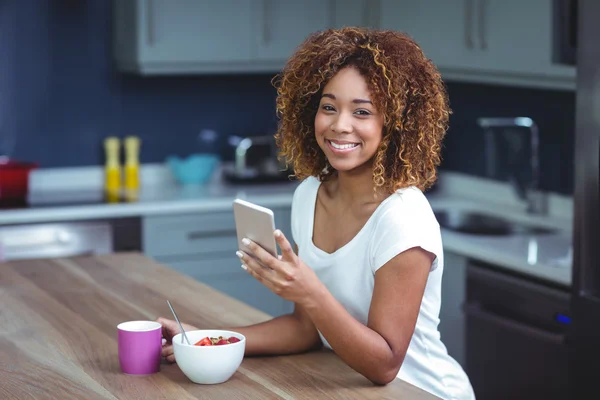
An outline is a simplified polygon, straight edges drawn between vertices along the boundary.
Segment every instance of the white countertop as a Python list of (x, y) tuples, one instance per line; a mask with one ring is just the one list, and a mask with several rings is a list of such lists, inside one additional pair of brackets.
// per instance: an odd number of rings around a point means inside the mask
[[(572, 201), (568, 198), (552, 195), (549, 200), (549, 214), (544, 216), (529, 216), (524, 211), (524, 204), (516, 198), (509, 185), (453, 173), (443, 173), (436, 189), (427, 195), (434, 210), (447, 208), (477, 210), (560, 229), (559, 233), (549, 234), (498, 236), (484, 236), (464, 234), (442, 229), (444, 250), (567, 286), (571, 284), (571, 245)], [(217, 179), (205, 186), (182, 186), (175, 183), (162, 166), (147, 166), (142, 172), (142, 180), (145, 184), (137, 202), (130, 203), (48, 206), (34, 208), (0, 210), (0, 225), (115, 218), (202, 212), (232, 209), (232, 201), (236, 198), (242, 198), (267, 207), (290, 206), (296, 183), (238, 185), (224, 184)], [(40, 171), (33, 176), (30, 191), (39, 199), (50, 193), (76, 188), (83, 198), (99, 195), (102, 179), (102, 168), (92, 168)]]
[[(449, 251), (476, 260), (483, 261), (496, 266), (556, 283), (565, 286), (571, 285), (572, 246), (571, 231), (562, 219), (549, 217), (538, 217), (540, 226), (559, 229), (556, 233), (507, 235), (508, 236), (491, 236), (468, 234), (442, 229), (442, 238), (445, 251)], [(460, 198), (449, 198), (430, 196), (430, 202), (434, 210), (448, 209), (466, 209), (471, 211), (478, 210), (517, 221), (532, 219), (519, 210)], [(448, 265), (443, 273), (453, 273)]]
[[(152, 187), (141, 191), (138, 201), (127, 203), (106, 203), (75, 205), (45, 206), (38, 208), (28, 208), (4, 210), (0, 211), (0, 225), (80, 220), (132, 217), (213, 211), (232, 210), (233, 199), (240, 198), (269, 207), (286, 206), (291, 205), (293, 193), (297, 183), (291, 183), (236, 186), (229, 185), (191, 186), (167, 185), (159, 187)], [(97, 197), (95, 192), (93, 192), (82, 198)]]

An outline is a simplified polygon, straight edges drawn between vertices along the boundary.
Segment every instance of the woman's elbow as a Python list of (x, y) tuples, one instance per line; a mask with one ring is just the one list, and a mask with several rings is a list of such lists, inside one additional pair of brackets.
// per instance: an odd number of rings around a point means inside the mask
[(383, 386), (388, 384), (394, 380), (397, 376), (401, 366), (403, 359), (396, 361), (389, 366), (383, 367), (376, 372), (374, 375), (367, 378), (374, 384)]
[(377, 368), (377, 371), (372, 371), (375, 373), (368, 378), (373, 384), (378, 385), (384, 386), (393, 381), (397, 377), (401, 367), (404, 360), (404, 354), (401, 356), (397, 356), (386, 365), (381, 365), (381, 368)]
[(381, 386), (384, 386), (388, 384), (394, 380), (397, 376), (397, 370), (395, 373), (393, 371), (389, 372), (385, 372), (369, 378), (369, 379), (373, 384)]

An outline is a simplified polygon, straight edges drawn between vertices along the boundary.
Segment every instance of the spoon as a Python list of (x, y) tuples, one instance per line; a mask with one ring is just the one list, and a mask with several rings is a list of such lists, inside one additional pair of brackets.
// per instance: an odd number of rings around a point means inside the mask
[(167, 302), (172, 312), (175, 319), (179, 325), (182, 333), (182, 337), (181, 341), (183, 344), (183, 337), (187, 341), (190, 346), (191, 344), (185, 333), (185, 332), (174, 310), (169, 300), (167, 300)]

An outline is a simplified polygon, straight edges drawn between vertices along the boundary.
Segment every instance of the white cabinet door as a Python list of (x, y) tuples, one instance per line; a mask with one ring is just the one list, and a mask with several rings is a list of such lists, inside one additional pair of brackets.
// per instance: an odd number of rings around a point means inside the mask
[(519, 0), (417, 0), (381, 0), (381, 27), (405, 32), (412, 36), (422, 48), (426, 56), (432, 59), (446, 80), (504, 84), (524, 86), (573, 89), (575, 84), (575, 67), (556, 65), (552, 63), (552, 5), (550, 0), (533, 0), (524, 2)]
[(468, 7), (468, 1), (462, 0), (381, 0), (380, 25), (381, 29), (389, 29), (407, 33), (419, 44), (425, 55), (433, 61), (439, 69), (447, 70), (473, 68), (476, 63), (477, 55), (472, 39), (473, 21), (472, 8)]
[(334, 8), (334, 19), (333, 28), (352, 27), (358, 27), (356, 26), (376, 28), (380, 27), (381, 4), (381, 0), (335, 0), (333, 4)]
[(114, 2), (115, 12), (115, 49), (117, 62), (122, 70), (140, 72), (148, 74), (169, 73), (225, 72), (236, 69), (241, 65), (250, 63), (255, 55), (254, 41), (253, 39), (256, 27), (252, 16), (256, 0), (222, 0), (217, 2), (209, 0), (119, 0)]
[(257, 59), (263, 61), (275, 61), (283, 64), (293, 52), (307, 37), (310, 33), (326, 29), (335, 23), (334, 6), (334, 0), (305, 0), (301, 1), (287, 0), (259, 0), (256, 19), (258, 31), (255, 37), (257, 52)]
[(143, 48), (144, 59), (163, 60), (177, 60), (182, 63), (191, 62), (247, 61), (251, 59), (253, 54), (250, 38), (253, 33), (252, 8), (253, 0), (221, 0), (217, 2), (209, 0), (171, 0), (167, 1), (153, 0), (147, 0), (144, 4), (148, 32), (146, 44)]
[(481, 60), (478, 66), (485, 70), (507, 74), (519, 74), (526, 78), (535, 77), (540, 80), (556, 80), (559, 85), (561, 80), (567, 83), (575, 84), (575, 67), (555, 65), (552, 61), (552, 45), (553, 27), (552, 2), (548, 0), (531, 0), (527, 1), (515, 0), (479, 0), (478, 4), (481, 8), (477, 23), (482, 25), (477, 28), (481, 53)]

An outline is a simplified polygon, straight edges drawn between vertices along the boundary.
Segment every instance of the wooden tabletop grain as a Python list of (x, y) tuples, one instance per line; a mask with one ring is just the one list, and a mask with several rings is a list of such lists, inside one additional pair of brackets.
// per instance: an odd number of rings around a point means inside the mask
[(434, 399), (438, 398), (398, 379), (386, 386), (376, 386), (347, 366), (331, 351), (319, 351), (291, 356), (245, 358), (235, 375), (227, 382), (217, 385), (197, 385), (188, 380), (175, 364), (162, 363), (160, 373), (147, 376), (127, 376), (120, 371), (117, 350), (117, 324), (124, 321), (144, 319), (153, 320), (160, 316), (171, 316), (165, 299), (170, 299), (181, 320), (203, 328), (216, 328), (246, 325), (266, 320), (269, 316), (136, 253), (124, 253), (104, 256), (18, 261), (0, 263), (0, 399), (13, 399), (275, 399)]

